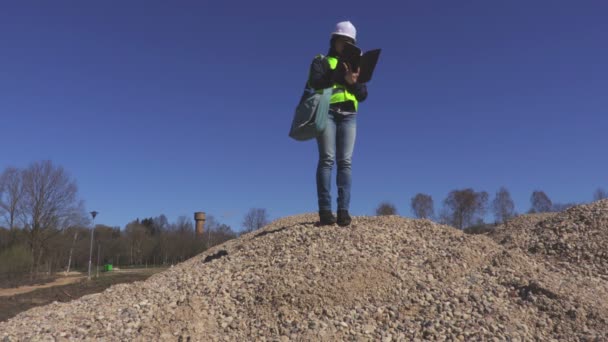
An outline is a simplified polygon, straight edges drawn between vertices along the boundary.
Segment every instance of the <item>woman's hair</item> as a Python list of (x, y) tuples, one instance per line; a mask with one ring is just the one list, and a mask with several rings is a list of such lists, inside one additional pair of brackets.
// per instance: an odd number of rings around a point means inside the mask
[(331, 36), (330, 43), (330, 48), (334, 48), (336, 40), (338, 39), (342, 39), (352, 44), (355, 44), (355, 42), (352, 38), (335, 34)]

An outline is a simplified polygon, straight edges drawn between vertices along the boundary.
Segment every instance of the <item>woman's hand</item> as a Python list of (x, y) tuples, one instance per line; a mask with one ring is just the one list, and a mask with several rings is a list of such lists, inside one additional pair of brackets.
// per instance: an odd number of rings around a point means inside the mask
[(345, 69), (345, 82), (350, 85), (352, 85), (356, 83), (358, 79), (360, 70), (358, 67), (356, 71), (351, 71), (349, 67), (346, 63), (342, 63)]

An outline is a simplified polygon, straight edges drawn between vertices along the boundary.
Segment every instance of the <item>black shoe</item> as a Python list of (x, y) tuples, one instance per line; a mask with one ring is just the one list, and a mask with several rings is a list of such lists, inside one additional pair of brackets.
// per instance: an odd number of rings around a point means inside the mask
[(320, 225), (323, 226), (328, 225), (332, 225), (336, 223), (336, 219), (331, 210), (320, 210), (319, 213), (320, 221)]
[(346, 226), (350, 225), (351, 221), (351, 218), (349, 214), (348, 210), (338, 210), (337, 215), (337, 222), (339, 226)]

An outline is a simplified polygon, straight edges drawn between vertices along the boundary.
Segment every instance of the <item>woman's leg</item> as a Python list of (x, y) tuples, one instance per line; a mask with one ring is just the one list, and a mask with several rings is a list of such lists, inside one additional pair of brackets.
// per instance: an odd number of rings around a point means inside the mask
[(330, 110), (328, 117), (328, 121), (325, 131), (317, 139), (319, 153), (319, 157), (316, 175), (317, 190), (319, 211), (326, 210), (331, 211), (331, 196), (330, 192), (331, 186), (331, 177), (332, 167), (334, 163), (336, 147), (336, 125), (334, 115)]
[(351, 164), (356, 135), (356, 114), (342, 116), (337, 122), (336, 126), (336, 155), (338, 170), (337, 168), (338, 210), (348, 210), (350, 205), (351, 185)]

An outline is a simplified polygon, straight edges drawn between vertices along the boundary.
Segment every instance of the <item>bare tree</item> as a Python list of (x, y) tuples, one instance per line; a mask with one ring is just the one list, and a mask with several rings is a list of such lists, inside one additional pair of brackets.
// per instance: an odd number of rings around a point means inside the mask
[(220, 224), (215, 218), (213, 215), (212, 215), (207, 214), (204, 226), (205, 237), (203, 235), (204, 245), (206, 248), (210, 248), (214, 244), (214, 240), (215, 234), (211, 233), (218, 228)]
[(496, 222), (505, 223), (515, 215), (514, 208), (514, 203), (511, 197), (509, 191), (505, 187), (501, 187), (496, 194), (492, 204)]
[(78, 230), (75, 230), (74, 235), (73, 241), (69, 252), (68, 262), (65, 274), (68, 275), (70, 271), (74, 246), (77, 240), (78, 234)]
[(250, 232), (261, 228), (268, 224), (269, 222), (267, 214), (266, 209), (258, 208), (251, 208), (245, 216), (243, 222), (244, 232)]
[(594, 197), (593, 195), (594, 201), (597, 201), (608, 198), (608, 193), (602, 188), (598, 188), (594, 193)]
[(549, 198), (544, 192), (539, 190), (535, 190), (532, 194), (530, 199), (531, 203), (531, 208), (529, 212), (532, 213), (540, 213), (551, 212), (553, 206), (552, 202)]
[(449, 193), (447, 198), (444, 201), (444, 214), (451, 225), (459, 229), (463, 229), (472, 225), (473, 224), (479, 224), (483, 222), (482, 218), (485, 213), (488, 199), (488, 195), (486, 191), (476, 192), (470, 188), (461, 190), (454, 190)]
[(182, 215), (183, 216), (179, 216), (176, 222), (173, 226), (175, 226), (173, 230), (177, 231), (180, 235), (193, 235), (194, 233), (194, 226), (191, 219), (189, 217)]
[(231, 228), (231, 227), (225, 224), (220, 224), (216, 229), (214, 232), (215, 234), (215, 239), (216, 244), (219, 244), (232, 239), (236, 237), (237, 235)]
[(125, 230), (129, 248), (130, 260), (130, 265), (137, 264), (143, 264), (145, 255), (145, 251), (149, 238), (149, 230), (139, 220), (135, 220), (126, 225)]
[(434, 215), (434, 206), (432, 197), (429, 195), (418, 193), (411, 200), (411, 207), (415, 217), (425, 219), (431, 219)]
[(377, 207), (376, 211), (376, 215), (379, 216), (393, 215), (397, 215), (397, 211), (396, 206), (389, 202), (383, 202)]
[(23, 184), (22, 171), (13, 167), (9, 167), (3, 171), (3, 172), (0, 176), (0, 212), (10, 231), (13, 232), (16, 227), (17, 221), (21, 213), (22, 205), (22, 201), (24, 193)]
[(82, 204), (77, 201), (77, 187), (75, 181), (70, 178), (63, 168), (53, 165), (51, 161), (34, 162), (22, 172), (23, 192), (22, 204), (23, 216), (23, 225), (28, 235), (29, 243), (32, 253), (35, 267), (39, 266), (47, 240), (55, 234), (72, 225), (81, 224), (85, 221)]
[[(171, 254), (180, 254), (182, 258), (186, 259), (200, 252), (204, 245), (203, 245), (199, 239), (195, 239), (195, 230), (193, 222), (191, 218), (187, 216), (179, 216), (176, 222), (173, 226), (176, 233), (173, 238), (173, 242), (171, 245)], [(165, 255), (165, 264), (167, 260), (167, 252)]]
[(451, 213), (445, 205), (440, 209), (440, 210), (437, 217), (437, 221), (439, 224), (446, 225), (450, 225), (452, 220), (451, 215)]

